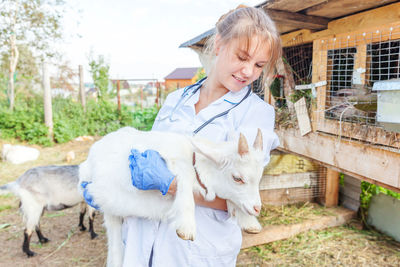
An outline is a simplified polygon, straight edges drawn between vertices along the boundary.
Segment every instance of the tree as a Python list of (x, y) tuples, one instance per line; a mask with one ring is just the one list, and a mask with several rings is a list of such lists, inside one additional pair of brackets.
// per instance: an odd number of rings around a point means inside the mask
[(15, 98), (14, 83), (14, 75), (19, 59), (19, 45), (27, 45), (35, 55), (38, 58), (42, 61), (46, 58), (51, 57), (55, 55), (55, 50), (51, 48), (51, 43), (62, 38), (61, 29), (61, 20), (65, 3), (64, 0), (1, 0), (0, 5), (0, 50), (6, 48), (6, 53), (8, 53), (9, 65), (8, 90), (7, 92), (10, 104), (10, 109), (13, 110)]
[(90, 54), (89, 59), (90, 72), (92, 75), (93, 82), (99, 93), (99, 98), (105, 98), (108, 96), (109, 80), (109, 68), (110, 68), (109, 64), (105, 61), (104, 56), (101, 55), (97, 56), (97, 59), (94, 59), (93, 53)]
[[(15, 70), (14, 77), (15, 89), (20, 93), (26, 94), (32, 88), (34, 84), (38, 84), (40, 81), (38, 63), (29, 46), (23, 44), (17, 46), (19, 53), (18, 64)], [(9, 68), (10, 56), (8, 51), (4, 51), (0, 56), (0, 76), (7, 77), (9, 76)], [(7, 81), (5, 89), (7, 90)], [(28, 89), (26, 90), (20, 90), (22, 89)], [(18, 89), (16, 88), (18, 84)]]
[(58, 88), (66, 90), (73, 92), (75, 88), (74, 89), (74, 84), (78, 78), (79, 74), (77, 70), (72, 68), (69, 61), (63, 61), (65, 62), (61, 62), (58, 66), (58, 70), (55, 76), (51, 77), (51, 82), (52, 88)]
[(204, 68), (198, 68), (198, 69), (195, 75), (196, 79), (196, 82), (207, 76), (205, 72)]

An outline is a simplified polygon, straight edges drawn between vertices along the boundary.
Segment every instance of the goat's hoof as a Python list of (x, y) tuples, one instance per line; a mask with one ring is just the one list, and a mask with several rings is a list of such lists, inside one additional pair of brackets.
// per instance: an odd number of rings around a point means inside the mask
[(256, 234), (261, 232), (262, 228), (261, 227), (259, 228), (250, 228), (244, 229), (245, 232), (251, 234)]
[(86, 231), (87, 228), (85, 226), (81, 226), (80, 229), (80, 231)]
[(93, 239), (97, 237), (99, 235), (94, 232), (91, 232), (91, 239)]
[(194, 234), (187, 234), (181, 231), (177, 230), (176, 231), (176, 232), (178, 236), (179, 237), (184, 240), (189, 240), (194, 241)]
[(24, 252), (26, 253), (28, 258), (35, 256), (37, 254), (34, 252), (29, 250), (29, 251)]

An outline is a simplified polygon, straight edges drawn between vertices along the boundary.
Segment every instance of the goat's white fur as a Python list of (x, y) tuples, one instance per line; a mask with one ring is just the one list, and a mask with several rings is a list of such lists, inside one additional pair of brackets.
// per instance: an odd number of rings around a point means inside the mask
[[(194, 240), (196, 229), (194, 215), (195, 206), (193, 192), (198, 192), (207, 200), (212, 201), (216, 196), (227, 199), (229, 213), (236, 217), (241, 227), (250, 232), (259, 232), (262, 228), (255, 217), (258, 213), (255, 207), (260, 207), (259, 184), (263, 169), (263, 156), (262, 147), (248, 147), (248, 153), (238, 154), (238, 142), (224, 142), (217, 144), (198, 137), (188, 137), (178, 134), (162, 132), (142, 132), (130, 127), (125, 127), (102, 138), (91, 147), (87, 160), (80, 165), (80, 181), (92, 181), (87, 190), (104, 213), (105, 223), (108, 239), (108, 266), (122, 266), (123, 248), (121, 234), (122, 217), (135, 216), (158, 220), (168, 221), (180, 237), (187, 240)], [(157, 150), (166, 161), (168, 169), (176, 175), (177, 189), (175, 196), (167, 195), (163, 196), (159, 191), (152, 190), (148, 191), (139, 190), (132, 185), (128, 158), (133, 147), (141, 152), (150, 149)], [(195, 166), (201, 180), (207, 191), (198, 183), (192, 163), (193, 152), (197, 152)], [(243, 178), (244, 184), (234, 181), (233, 176)]]

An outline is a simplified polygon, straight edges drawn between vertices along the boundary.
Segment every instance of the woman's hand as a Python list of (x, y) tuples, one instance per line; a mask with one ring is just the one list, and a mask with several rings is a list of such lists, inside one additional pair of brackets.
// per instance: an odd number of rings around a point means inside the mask
[(171, 195), (175, 195), (176, 193), (177, 187), (176, 178), (174, 178), (171, 183), (168, 189), (167, 193)]
[[(225, 211), (227, 210), (227, 206), (226, 201), (227, 200), (216, 197), (213, 201), (206, 201), (201, 194), (197, 193), (194, 193), (194, 199), (196, 204), (202, 206)], [(176, 178), (174, 178), (170, 185), (167, 193), (171, 195), (175, 195), (176, 194), (177, 186)]]
[(222, 198), (217, 197), (212, 201), (206, 201), (201, 194), (197, 193), (195, 193), (194, 196), (195, 202), (197, 205), (211, 208), (221, 210), (227, 211), (227, 204), (225, 199), (220, 199)]
[(160, 190), (164, 196), (168, 191), (171, 183), (174, 179), (175, 175), (171, 173), (167, 167), (164, 159), (160, 155), (157, 151), (153, 150), (147, 150), (142, 153), (135, 149), (132, 149), (129, 158), (129, 165), (131, 172), (131, 180), (133, 185), (137, 188), (143, 190)]

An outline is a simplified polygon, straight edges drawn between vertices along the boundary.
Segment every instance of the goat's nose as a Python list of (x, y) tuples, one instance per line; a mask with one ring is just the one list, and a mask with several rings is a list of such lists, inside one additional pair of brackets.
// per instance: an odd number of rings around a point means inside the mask
[(257, 216), (259, 214), (261, 210), (261, 206), (255, 206), (253, 207), (255, 212), (256, 212)]

